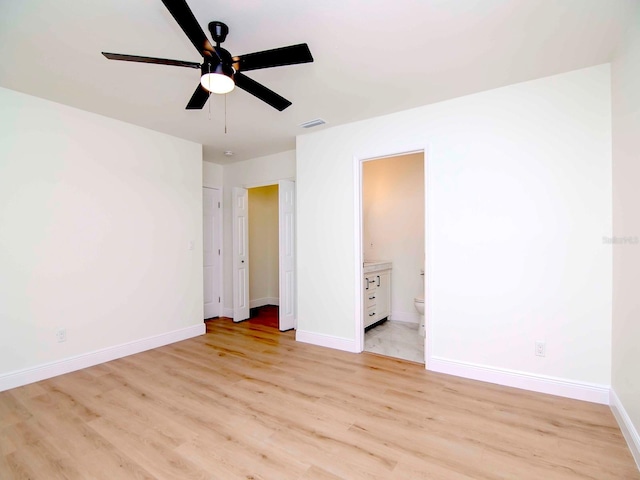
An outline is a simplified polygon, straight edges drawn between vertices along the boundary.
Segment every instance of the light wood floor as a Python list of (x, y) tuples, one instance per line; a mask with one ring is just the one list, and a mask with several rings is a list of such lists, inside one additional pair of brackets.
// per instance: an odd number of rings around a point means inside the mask
[(608, 407), (430, 373), (420, 365), (368, 354), (351, 354), (294, 342), (292, 332), (281, 334), (267, 327), (221, 319), (209, 323), (207, 335), (13, 390), (0, 393), (0, 479), (278, 479), (422, 479), (440, 480), (514, 479), (523, 480), (572, 479), (640, 479), (640, 475)]

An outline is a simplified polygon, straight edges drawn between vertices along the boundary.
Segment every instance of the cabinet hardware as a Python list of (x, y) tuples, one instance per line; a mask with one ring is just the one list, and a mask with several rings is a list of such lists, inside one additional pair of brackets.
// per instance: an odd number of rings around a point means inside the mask
[(379, 288), (380, 284), (380, 275), (377, 275), (377, 285)]
[(373, 296), (369, 296), (368, 299), (371, 300), (375, 299), (376, 298), (374, 294)]
[(375, 316), (375, 312), (373, 312), (369, 314), (370, 318), (372, 316)]

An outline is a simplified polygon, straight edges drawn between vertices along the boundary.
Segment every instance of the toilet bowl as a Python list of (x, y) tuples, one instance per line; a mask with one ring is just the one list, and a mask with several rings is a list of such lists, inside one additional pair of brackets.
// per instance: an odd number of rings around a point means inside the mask
[(424, 312), (425, 314), (424, 303), (424, 296), (420, 295), (414, 299), (414, 303), (415, 307), (419, 314), (419, 334), (424, 337), (425, 335), (425, 319)]

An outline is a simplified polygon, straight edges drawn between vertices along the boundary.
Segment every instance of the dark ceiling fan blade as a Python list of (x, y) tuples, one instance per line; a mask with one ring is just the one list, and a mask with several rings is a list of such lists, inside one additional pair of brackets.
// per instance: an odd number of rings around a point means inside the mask
[(135, 62), (156, 64), (177, 66), (193, 68), (199, 69), (201, 66), (199, 63), (186, 61), (167, 59), (151, 57), (130, 55), (113, 53), (105, 52), (101, 52), (107, 59), (114, 60), (128, 61)]
[(291, 102), (264, 86), (239, 72), (236, 73), (234, 77), (236, 86), (244, 90), (260, 99), (278, 110), (282, 111), (292, 104)]
[(209, 98), (210, 94), (207, 90), (205, 90), (199, 83), (198, 86), (194, 92), (185, 109), (202, 109), (206, 103)]
[(205, 52), (214, 52), (213, 47), (206, 36), (185, 0), (161, 0), (172, 15), (176, 21), (201, 55), (205, 56)]
[(245, 71), (273, 67), (296, 64), (313, 62), (313, 58), (307, 44), (303, 43), (249, 54), (233, 57), (233, 60), (236, 70)]

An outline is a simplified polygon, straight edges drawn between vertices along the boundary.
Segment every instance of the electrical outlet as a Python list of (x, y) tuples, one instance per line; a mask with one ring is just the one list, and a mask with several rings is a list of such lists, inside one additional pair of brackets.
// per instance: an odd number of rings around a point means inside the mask
[(64, 328), (59, 328), (56, 332), (56, 336), (58, 343), (61, 343), (66, 341), (66, 329)]
[(535, 355), (538, 356), (544, 357), (546, 352), (546, 343), (543, 341), (541, 341), (540, 340), (535, 342)]

